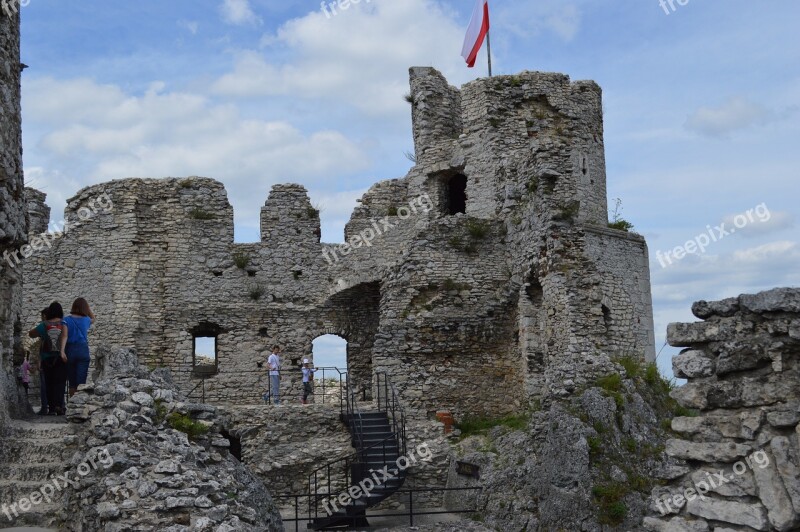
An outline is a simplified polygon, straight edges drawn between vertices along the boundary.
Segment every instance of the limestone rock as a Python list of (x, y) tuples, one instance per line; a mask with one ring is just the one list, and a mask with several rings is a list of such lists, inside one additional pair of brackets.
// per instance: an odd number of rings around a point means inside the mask
[(766, 453), (770, 461), (765, 467), (757, 466), (753, 470), (759, 498), (768, 511), (769, 520), (773, 528), (781, 532), (792, 529), (797, 518), (790, 498), (779, 474), (775, 463), (775, 459), (769, 451), (759, 451)]
[(701, 350), (690, 350), (684, 352), (673, 358), (672, 363), (675, 375), (680, 378), (694, 378), (710, 376), (714, 374), (714, 361)]
[(749, 527), (759, 531), (768, 530), (769, 526), (766, 509), (759, 504), (752, 504), (706, 498), (705, 500), (697, 498), (687, 503), (687, 513), (705, 519)]
[(800, 462), (798, 459), (800, 452), (793, 449), (789, 438), (783, 437), (775, 437), (771, 443), (771, 448), (777, 470), (782, 480), (787, 492), (791, 499), (795, 514), (800, 515)]
[(739, 297), (735, 298), (730, 298), (719, 301), (701, 301), (695, 302), (692, 306), (692, 312), (697, 318), (705, 320), (713, 316), (728, 317), (733, 316), (739, 309)]
[(668, 521), (649, 517), (644, 520), (643, 524), (646, 529), (653, 532), (707, 532), (710, 530), (707, 522), (703, 520), (689, 520), (679, 517), (674, 517)]
[(710, 463), (717, 462), (734, 462), (750, 454), (752, 447), (745, 445), (731, 442), (723, 443), (697, 443), (674, 439), (667, 440), (666, 450), (667, 454), (673, 457), (683, 459), (701, 461)]
[(739, 297), (740, 304), (742, 308), (754, 313), (777, 312), (791, 312), (796, 313), (800, 312), (800, 289), (792, 288), (779, 288), (751, 295), (746, 294)]

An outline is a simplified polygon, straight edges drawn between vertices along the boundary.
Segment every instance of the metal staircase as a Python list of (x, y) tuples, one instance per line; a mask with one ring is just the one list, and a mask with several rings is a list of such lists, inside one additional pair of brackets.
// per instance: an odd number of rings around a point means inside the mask
[(314, 471), (309, 477), (309, 512), (312, 518), (307, 528), (314, 530), (334, 530), (368, 526), (366, 511), (376, 506), (388, 498), (402, 487), (406, 477), (406, 472), (400, 459), (407, 456), (406, 447), (405, 415), (399, 401), (397, 392), (386, 373), (377, 373), (374, 390), (378, 398), (370, 409), (362, 409), (350, 384), (348, 374), (346, 407), (342, 414), (342, 419), (348, 426), (356, 453), (331, 462)]

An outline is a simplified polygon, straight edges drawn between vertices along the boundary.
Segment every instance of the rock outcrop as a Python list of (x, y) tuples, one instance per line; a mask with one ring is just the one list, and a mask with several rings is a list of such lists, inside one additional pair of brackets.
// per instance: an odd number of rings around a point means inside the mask
[(74, 444), (79, 451), (72, 456), (68, 471), (74, 480), (63, 501), (67, 512), (63, 526), (70, 530), (97, 530), (116, 531), (129, 530), (206, 531), (283, 531), (279, 514), (264, 484), (230, 454), (230, 442), (221, 432), (222, 427), (216, 409), (211, 406), (186, 402), (175, 386), (167, 370), (146, 371), (138, 367), (136, 355), (129, 350), (101, 349), (97, 357), (104, 362), (94, 384), (82, 387), (69, 403), (68, 418), (72, 425)]

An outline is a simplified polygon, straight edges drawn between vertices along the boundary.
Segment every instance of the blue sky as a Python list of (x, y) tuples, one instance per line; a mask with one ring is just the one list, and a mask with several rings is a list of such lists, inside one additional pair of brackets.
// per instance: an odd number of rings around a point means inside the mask
[[(413, 65), (434, 65), (458, 85), (485, 74), (485, 55), (471, 71), (458, 56), (473, 0), (371, 0), (326, 17), (317, 1), (231, 0), (81, 0), (32, 0), (22, 11), (23, 51), (23, 117), (26, 182), (46, 192), (58, 220), (66, 199), (84, 186), (122, 177), (209, 176), (225, 182), (236, 213), (236, 239), (258, 241), (258, 211), (273, 183), (302, 182), (323, 210), (323, 240), (337, 242), (356, 200), (375, 181), (404, 176), (411, 164), (403, 154), (412, 148), (409, 108), (401, 97), (408, 90), (407, 69)], [(532, 70), (565, 72), (574, 79), (595, 79), (604, 89), (609, 198), (622, 199), (622, 215), (649, 239), (658, 351), (669, 321), (692, 321), (690, 302), (800, 283), (798, 235), (798, 175), (800, 167), (800, 42), (797, 38), (798, 1), (690, 0), (673, 11), (656, 0), (491, 0), (495, 74)], [(655, 255), (680, 246), (726, 220), (730, 228), (736, 215), (760, 205), (769, 212), (707, 248), (663, 268)], [(665, 373), (671, 374), (668, 347), (658, 360)]]

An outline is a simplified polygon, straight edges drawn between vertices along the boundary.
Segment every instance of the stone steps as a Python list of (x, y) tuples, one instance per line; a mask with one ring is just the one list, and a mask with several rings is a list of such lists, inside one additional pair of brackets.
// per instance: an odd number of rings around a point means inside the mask
[[(0, 455), (0, 505), (4, 505), (0, 510), (0, 526), (27, 526), (54, 527), (61, 509), (60, 500), (62, 495), (53, 484), (51, 478), (62, 473), (65, 465), (74, 451), (65, 444), (65, 437), (69, 435), (68, 425), (63, 422), (55, 422), (47, 420), (14, 421), (10, 428), (9, 437), (2, 440), (2, 455)], [(42, 501), (25, 512), (19, 507), (20, 501), (29, 497), (48, 484), (54, 492), (50, 502)], [(12, 520), (5, 514), (7, 510)]]
[(53, 475), (60, 474), (63, 470), (63, 462), (49, 462), (47, 463), (29, 463), (21, 465), (13, 464), (0, 464), (0, 481), (5, 480), (23, 482), (45, 482)]
[(60, 439), (55, 439), (44, 441), (40, 441), (36, 439), (28, 439), (8, 438), (3, 441), (3, 458), (5, 463), (12, 464), (42, 463), (63, 461), (71, 458), (74, 451), (66, 448)]
[(56, 516), (60, 510), (60, 506), (55, 504), (42, 504), (31, 508), (28, 512), (21, 512), (18, 508), (16, 516), (9, 507), (8, 509), (12, 521), (9, 522), (8, 517), (4, 513), (0, 513), (0, 523), (3, 527), (7, 524), (18, 527), (32, 527), (55, 528), (57, 521)]
[(10, 436), (19, 439), (41, 439), (60, 438), (66, 435), (68, 426), (66, 423), (48, 422), (43, 422), (39, 423), (20, 421), (14, 421), (12, 427), (12, 432)]
[(29, 497), (40, 490), (44, 486), (49, 483), (56, 495), (50, 497), (52, 501), (60, 499), (60, 495), (50, 481), (16, 481), (0, 480), (0, 504), (4, 504), (9, 505)]

